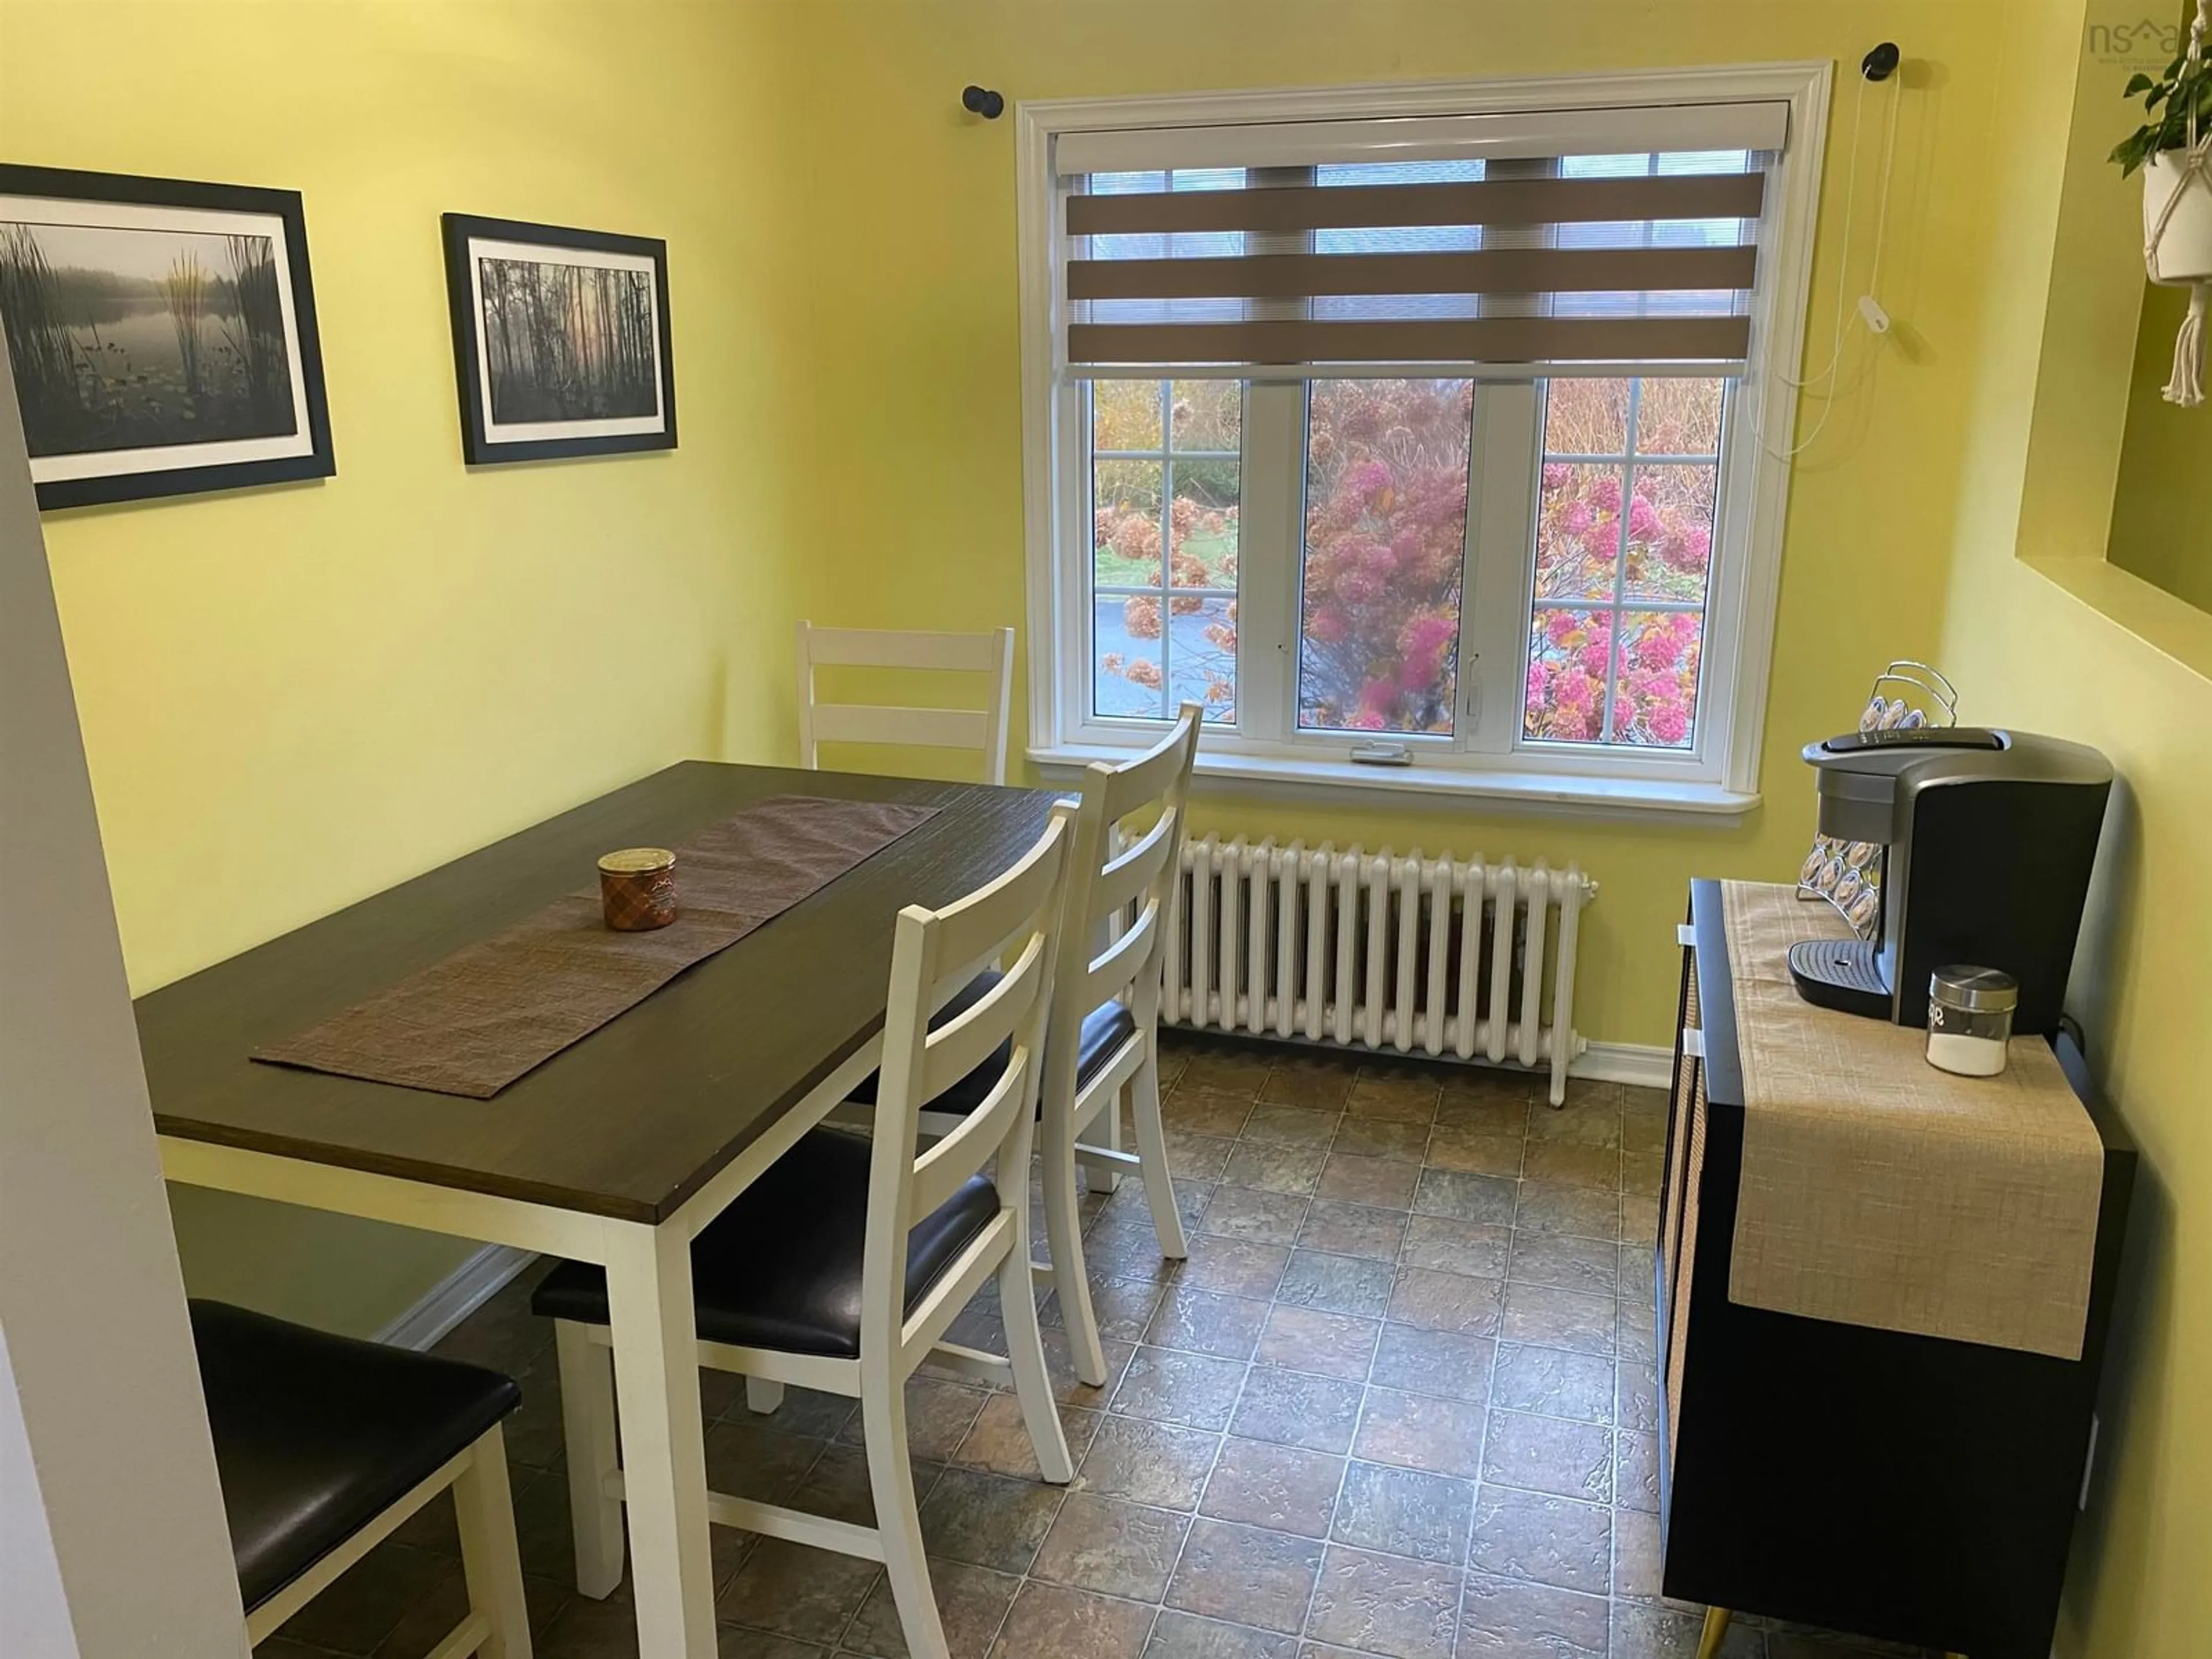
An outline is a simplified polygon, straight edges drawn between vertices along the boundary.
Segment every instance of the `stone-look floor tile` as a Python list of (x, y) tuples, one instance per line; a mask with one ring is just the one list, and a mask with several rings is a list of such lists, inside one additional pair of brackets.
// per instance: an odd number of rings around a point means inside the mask
[(1412, 1208), (1418, 1212), (1497, 1225), (1510, 1225), (1514, 1222), (1517, 1182), (1503, 1177), (1425, 1167), (1420, 1175)]
[[(1174, 1263), (1163, 1256), (1155, 1232), (1148, 1222), (1141, 1224), (1119, 1219), (1094, 1225), (1083, 1240), (1085, 1271), (1094, 1278), (1114, 1278), (1137, 1283), (1164, 1283), (1176, 1273)], [(1048, 1256), (1043, 1227), (1033, 1224), (1033, 1248)]]
[(1396, 1259), (1408, 1220), (1407, 1211), (1321, 1198), (1311, 1203), (1297, 1241), (1298, 1248), (1336, 1255), (1389, 1261)]
[(1616, 1595), (1648, 1600), (1658, 1599), (1662, 1593), (1662, 1535), (1657, 1516), (1628, 1507), (1616, 1507), (1614, 1513), (1614, 1555), (1612, 1591)]
[(1615, 1349), (1614, 1300), (1552, 1287), (1509, 1283), (1504, 1291), (1503, 1334), (1508, 1340), (1600, 1355), (1611, 1355)]
[(1279, 1051), (1270, 1048), (1200, 1041), (1186, 1053), (1178, 1087), (1198, 1086), (1255, 1098), (1273, 1066)]
[(1370, 1387), (1353, 1445), (1353, 1455), (1361, 1460), (1466, 1478), (1474, 1477), (1480, 1471), (1485, 1416), (1482, 1407), (1469, 1402)]
[(1547, 1182), (1525, 1181), (1521, 1184), (1517, 1214), (1513, 1218), (1516, 1229), (1529, 1232), (1571, 1235), (1607, 1242), (1617, 1242), (1620, 1237), (1619, 1205), (1615, 1195), (1604, 1191)]
[(1394, 1324), (1383, 1325), (1369, 1378), (1373, 1384), (1401, 1391), (1430, 1395), (1479, 1406), (1488, 1400), (1494, 1344), (1487, 1338)]
[(1447, 1085), (1434, 1118), (1437, 1127), (1462, 1129), (1475, 1134), (1519, 1138), (1524, 1136), (1534, 1103), (1531, 1094), (1511, 1079), (1497, 1086)]
[(1609, 1426), (1615, 1421), (1614, 1363), (1602, 1357), (1510, 1342), (1500, 1345), (1492, 1385), (1491, 1403), (1495, 1407), (1568, 1419)]
[(1351, 1116), (1371, 1121), (1387, 1121), (1425, 1125), (1433, 1121), (1443, 1091), (1433, 1075), (1422, 1072), (1397, 1073), (1364, 1066), (1347, 1098), (1346, 1109)]
[(1399, 1271), (1388, 1306), (1388, 1318), (1394, 1322), (1469, 1335), (1492, 1336), (1500, 1328), (1501, 1286), (1497, 1280), (1408, 1267)]
[[(1089, 1285), (1093, 1311), (1102, 1337), (1133, 1344), (1140, 1340), (1167, 1287), (1159, 1282), (1135, 1281), (1099, 1277), (1093, 1272)], [(1040, 1311), (1040, 1320), (1046, 1328), (1064, 1328), (1065, 1318), (1057, 1295), (1053, 1296)]]
[(1624, 1090), (1623, 1128), (1622, 1147), (1628, 1152), (1664, 1153), (1668, 1117), (1666, 1091), (1629, 1088)]
[[(1066, 1331), (1060, 1329), (1042, 1331), (1042, 1345), (1055, 1402), (1064, 1407), (1103, 1410), (1127, 1370), (1136, 1351), (1133, 1344), (1102, 1338), (1101, 1351), (1106, 1370), (1106, 1381), (1096, 1388), (1076, 1378)], [(986, 1352), (1006, 1353), (1002, 1331), (997, 1345), (987, 1346)]]
[(1314, 1192), (1328, 1154), (1322, 1146), (1281, 1145), (1248, 1139), (1240, 1140), (1226, 1162), (1220, 1179), (1228, 1184), (1307, 1197)]
[(1275, 1245), (1287, 1245), (1294, 1242), (1307, 1210), (1308, 1200), (1301, 1195), (1226, 1185), (1218, 1188), (1199, 1229), (1209, 1236)]
[(1340, 1150), (1331, 1150), (1316, 1190), (1316, 1197), (1385, 1208), (1404, 1209), (1409, 1206), (1421, 1173), (1419, 1165), (1385, 1158), (1364, 1157)]
[(1368, 1317), (1381, 1317), (1389, 1304), (1395, 1274), (1390, 1262), (1347, 1257), (1304, 1249), (1293, 1251), (1274, 1295), (1279, 1304)]
[(1419, 1164), (1423, 1160), (1430, 1130), (1426, 1121), (1404, 1121), (1348, 1115), (1339, 1127), (1332, 1152), (1390, 1159)]
[(1241, 1360), (1251, 1358), (1270, 1308), (1267, 1303), (1176, 1284), (1168, 1290), (1144, 1340), (1153, 1346)]
[(1188, 1254), (1179, 1272), (1178, 1283), (1264, 1299), (1274, 1297), (1291, 1254), (1287, 1246), (1265, 1245), (1244, 1240), (1222, 1239), (1200, 1236), (1188, 1239)]
[[(392, 1633), (407, 1606), (434, 1595), (451, 1575), (452, 1563), (447, 1558), (386, 1540), (286, 1622), (282, 1631), (289, 1639), (338, 1654), (358, 1656), (371, 1654)], [(566, 1553), (554, 1577), (573, 1583), (573, 1552)], [(565, 1492), (565, 1476), (556, 1474), (538, 1478), (550, 1479)], [(565, 1549), (566, 1524), (562, 1528)]]
[(1520, 1176), (1523, 1162), (1524, 1136), (1517, 1130), (1503, 1133), (1492, 1133), (1458, 1125), (1438, 1124), (1432, 1131), (1424, 1160), (1429, 1167), (1510, 1178)]
[(1031, 1567), (1032, 1577), (1139, 1601), (1155, 1601), (1164, 1594), (1189, 1523), (1183, 1515), (1073, 1491), (1068, 1494)]
[(1322, 1109), (1335, 1114), (1343, 1110), (1359, 1072), (1357, 1061), (1348, 1062), (1332, 1054), (1294, 1054), (1279, 1057), (1260, 1093), (1262, 1102)]
[(1397, 1467), (1353, 1462), (1346, 1472), (1329, 1534), (1334, 1541), (1453, 1566), (1464, 1562), (1476, 1486), (1470, 1480)]
[(1660, 1492), (1659, 1444), (1656, 1435), (1622, 1429), (1616, 1435), (1616, 1460), (1615, 1480), (1616, 1502), (1620, 1507), (1635, 1509), (1656, 1515), (1659, 1511)]
[(1218, 1434), (1129, 1418), (1109, 1417), (1103, 1420), (1078, 1470), (1081, 1482), (1097, 1494), (1172, 1510), (1190, 1510), (1196, 1507), (1221, 1443)]
[(1531, 1109), (1527, 1130), (1530, 1139), (1618, 1149), (1621, 1144), (1622, 1107), (1618, 1085), (1585, 1083), (1571, 1091), (1566, 1103), (1555, 1109), (1547, 1102)]
[[(1153, 1229), (1149, 1195), (1141, 1179), (1126, 1178), (1118, 1190), (1110, 1194), (1086, 1193), (1084, 1203), (1097, 1202), (1095, 1225), (1146, 1231)], [(1171, 1170), (1171, 1184), (1180, 1217), (1187, 1229), (1194, 1228), (1212, 1194), (1215, 1182), (1175, 1176)], [(1039, 1188), (1032, 1209), (1032, 1228), (1041, 1236), (1043, 1231), (1037, 1219), (1042, 1213), (1043, 1196)], [(993, 1284), (979, 1293), (979, 1300), (996, 1288)], [(1085, 1180), (1090, 1179), (1089, 1171), (1079, 1171)]]
[[(788, 1501), (793, 1508), (857, 1525), (873, 1526), (876, 1521), (870, 1474), (864, 1448), (833, 1443), (827, 1449)], [(926, 1499), (942, 1474), (942, 1466), (908, 1462), (917, 1504)], [(718, 1539), (724, 1535), (720, 1528), (714, 1535)]]
[(1255, 1358), (1264, 1365), (1317, 1373), (1353, 1382), (1364, 1382), (1369, 1375), (1380, 1328), (1378, 1321), (1296, 1306), (1275, 1305), (1270, 1309)]
[[(932, 1585), (952, 1659), (986, 1659), (1021, 1582), (1018, 1577), (950, 1560), (933, 1560), (928, 1563)], [(908, 1651), (888, 1578), (879, 1577), (842, 1639), (840, 1651), (872, 1659), (908, 1659)]]
[[(985, 1389), (919, 1375), (910, 1377), (904, 1387), (908, 1446), (911, 1456), (928, 1462), (949, 1462), (972, 1427), (989, 1395)], [(862, 1416), (855, 1410), (837, 1436), (844, 1444), (863, 1443)], [(717, 1431), (739, 1426), (734, 1419), (726, 1421)], [(713, 1455), (710, 1435), (710, 1477)], [(774, 1419), (755, 1418), (754, 1423)], [(717, 1487), (735, 1492), (735, 1488)]]
[(1498, 1280), (1506, 1276), (1513, 1234), (1502, 1225), (1462, 1221), (1448, 1217), (1417, 1214), (1409, 1218), (1399, 1258), (1400, 1266)]
[(1241, 1133), (1249, 1120), (1255, 1102), (1253, 1096), (1222, 1091), (1193, 1081), (1188, 1076), (1162, 1101), (1163, 1125), (1193, 1134), (1233, 1139)]
[(925, 1545), (931, 1555), (1018, 1575), (1027, 1571), (1063, 1500), (1064, 1489), (958, 1468), (947, 1469), (919, 1510)]
[[(1612, 1603), (1609, 1659), (1693, 1659), (1698, 1651), (1703, 1621), (1702, 1613), (1618, 1599)], [(1734, 1620), (1720, 1649), (1720, 1659), (1766, 1659), (1765, 1632), (1743, 1620)]]
[(1359, 1414), (1362, 1390), (1358, 1385), (1334, 1378), (1256, 1365), (1249, 1375), (1230, 1428), (1234, 1436), (1340, 1455), (1349, 1448)]
[(1612, 1512), (1604, 1507), (1486, 1485), (1478, 1492), (1470, 1548), (1470, 1568), (1602, 1596), (1610, 1589)]
[(1180, 1122), (1164, 1122), (1164, 1138), (1171, 1176), (1208, 1181), (1218, 1181), (1237, 1144), (1231, 1134), (1207, 1134)]
[(721, 1620), (833, 1645), (865, 1601), (880, 1570), (875, 1563), (806, 1547), (779, 1539), (763, 1538), (718, 1600), (716, 1613)]
[[(726, 1625), (717, 1627), (717, 1659), (830, 1659), (831, 1650), (817, 1644), (757, 1630)], [(971, 1654), (980, 1659), (985, 1649), (963, 1650), (956, 1645), (951, 1648), (953, 1659), (968, 1659)], [(609, 1649), (609, 1652), (620, 1652), (626, 1658), (635, 1651), (635, 1633), (628, 1648)], [(545, 1650), (542, 1644), (538, 1650), (542, 1655)]]
[(1144, 1659), (1297, 1659), (1298, 1644), (1295, 1638), (1192, 1615), (1170, 1608), (1162, 1611), (1144, 1654)]
[(1616, 1420), (1622, 1428), (1655, 1434), (1659, 1425), (1660, 1406), (1656, 1369), (1651, 1363), (1622, 1363), (1616, 1366)]
[(1332, 1142), (1341, 1113), (1340, 1109), (1264, 1101), (1255, 1105), (1242, 1132), (1241, 1139), (1254, 1142), (1324, 1149)]
[(1314, 1597), (1306, 1633), (1324, 1641), (1394, 1659), (1451, 1659), (1462, 1585), (1458, 1569), (1332, 1544), (1327, 1553)]
[(725, 1415), (733, 1422), (748, 1422), (786, 1434), (820, 1439), (835, 1438), (859, 1415), (858, 1400), (794, 1386), (787, 1387), (781, 1404), (770, 1413), (753, 1413), (744, 1401), (745, 1378), (730, 1373), (702, 1372), (702, 1376), (722, 1376), (734, 1385), (732, 1403)]
[[(1018, 1398), (1011, 1394), (991, 1395), (977, 1420), (951, 1459), (957, 1465), (1030, 1480), (1042, 1480), (1041, 1469)], [(1080, 1462), (1103, 1418), (1097, 1412), (1066, 1407), (1059, 1413), (1071, 1458)]]
[[(1182, 1611), (1278, 1632), (1295, 1634), (1302, 1626), (1324, 1549), (1318, 1540), (1236, 1523), (1201, 1518), (1195, 1522), (1165, 1598), (1166, 1605)], [(1042, 1655), (1057, 1650), (1041, 1647), (1030, 1650)]]
[(1589, 1146), (1576, 1141), (1542, 1139), (1531, 1136), (1524, 1150), (1523, 1175), (1527, 1179), (1619, 1192), (1622, 1170), (1618, 1146)]
[(1623, 1243), (1617, 1246), (1617, 1270), (1620, 1297), (1625, 1301), (1634, 1300), (1646, 1305), (1656, 1305), (1656, 1248), (1650, 1244)]
[(1663, 1182), (1663, 1154), (1657, 1152), (1623, 1152), (1621, 1162), (1621, 1182), (1624, 1194), (1656, 1198), (1661, 1192)]
[(1200, 1515), (1315, 1538), (1327, 1537), (1338, 1492), (1345, 1476), (1345, 1460), (1340, 1456), (1232, 1436), (1224, 1442), (1200, 1506)]
[(1462, 1600), (1458, 1659), (1606, 1659), (1610, 1609), (1604, 1598), (1471, 1571), (1468, 1575)]
[(992, 1652), (993, 1659), (1031, 1659), (1050, 1654), (1055, 1659), (1140, 1659), (1157, 1610), (1152, 1606), (1035, 1581), (1022, 1586)]
[(1622, 1242), (1654, 1245), (1658, 1237), (1659, 1207), (1656, 1194), (1625, 1193), (1620, 1196), (1619, 1236)]
[(1608, 1297), (1617, 1295), (1619, 1245), (1573, 1236), (1519, 1232), (1515, 1237), (1508, 1278), (1515, 1281), (1550, 1286)]
[(1607, 1504), (1613, 1498), (1613, 1447), (1611, 1432), (1602, 1427), (1570, 1420), (1493, 1409), (1485, 1442), (1481, 1472), (1484, 1481)]
[[(570, 1601), (556, 1616), (541, 1637), (533, 1639), (533, 1652), (538, 1659), (630, 1659), (638, 1652), (635, 1610), (623, 1600), (594, 1601), (579, 1596)], [(811, 1659), (822, 1650), (807, 1643), (799, 1648)], [(266, 1648), (256, 1651), (266, 1656)]]
[(1616, 1357), (1626, 1364), (1648, 1365), (1656, 1363), (1656, 1314), (1653, 1308), (1640, 1298), (1623, 1298), (1618, 1302), (1616, 1318)]
[(1112, 1399), (1109, 1412), (1116, 1416), (1132, 1416), (1217, 1431), (1226, 1428), (1243, 1388), (1246, 1367), (1242, 1362), (1148, 1346), (1139, 1347)]

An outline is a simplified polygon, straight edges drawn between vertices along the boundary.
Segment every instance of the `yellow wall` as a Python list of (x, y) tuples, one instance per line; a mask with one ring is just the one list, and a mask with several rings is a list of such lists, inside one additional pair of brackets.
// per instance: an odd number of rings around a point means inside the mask
[[(1812, 830), (1813, 793), (1801, 745), (1850, 725), (1884, 662), (1935, 650), (1979, 296), (1961, 277), (1976, 262), (1985, 167), (1960, 135), (1985, 127), (1994, 79), (1985, 43), (2010, 9), (1972, 0), (1907, 7), (1792, 0), (1656, 6), (1601, 0), (1570, 9), (1488, 0), (815, 0), (786, 13), (793, 59), (815, 78), (791, 118), (811, 177), (826, 184), (803, 204), (811, 428), (799, 462), (817, 513), (794, 525), (807, 608), (838, 621), (949, 627), (1024, 623), (1013, 125), (963, 118), (957, 89), (977, 78), (1016, 99), (1810, 58), (1856, 62), (1875, 41), (1897, 33), (1920, 70), (1902, 116), (1882, 288), (1900, 328), (1874, 362), (1847, 347), (1849, 396), (1799, 466), (1790, 507), (1759, 811), (1739, 827), (1505, 816), (1481, 809), (1351, 805), (1324, 811), (1209, 793), (1194, 816), (1202, 827), (1581, 863), (1603, 886), (1585, 921), (1577, 1024), (1601, 1042), (1665, 1044), (1674, 1006), (1673, 931), (1691, 875), (1794, 876)], [(1809, 331), (1826, 357), (1856, 76), (1839, 80)], [(1863, 283), (1871, 246), (1864, 228), (1884, 107), (1869, 104), (1853, 283)]]
[[(2130, 67), (2084, 56), (2081, 0), (2020, 8), (1999, 41), (2005, 77), (1994, 124), (1976, 152), (2001, 161), (1981, 284), (1988, 297), (1943, 649), (1968, 691), (1968, 712), (2092, 742), (2112, 757), (2122, 779), (2069, 1001), (2085, 1022), (2092, 1065), (2142, 1149), (2122, 1299), (2106, 1383), (2100, 1469), (2076, 1547), (2058, 1650), (2068, 1659), (2179, 1659), (2203, 1653), (2212, 1617), (2212, 1431), (2202, 1411), (2212, 1358), (2212, 1121), (2206, 1110), (2203, 1035), (2212, 969), (2212, 886), (2205, 825), (2212, 821), (2212, 619), (2103, 561), (2132, 361), (2126, 342), (2140, 290), (2138, 198), (2101, 159), (2124, 124), (2118, 92)], [(2113, 0), (2095, 0), (2089, 21), (2125, 23), (2140, 13)]]
[(2161, 393), (2172, 371), (2175, 337), (2189, 307), (2189, 289), (2146, 284), (2110, 538), (2112, 562), (2203, 609), (2212, 612), (2212, 420), (2204, 408), (2185, 410), (2166, 401)]
[[(298, 188), (304, 195), (338, 471), (328, 483), (47, 516), (46, 529), (133, 988), (145, 990), (684, 756), (763, 757), (786, 745), (787, 618), (776, 442), (783, 376), (772, 193), (793, 184), (769, 121), (776, 94), (744, 9), (657, 0), (408, 0), (159, 3), (0, 0), (0, 154), (9, 161)], [(651, 234), (668, 240), (681, 448), (670, 453), (465, 471), (460, 461), (438, 217), (447, 210)], [(373, 1328), (415, 1300), (461, 1253), (451, 1242), (179, 1192), (176, 1213), (193, 1287), (352, 1329)]]

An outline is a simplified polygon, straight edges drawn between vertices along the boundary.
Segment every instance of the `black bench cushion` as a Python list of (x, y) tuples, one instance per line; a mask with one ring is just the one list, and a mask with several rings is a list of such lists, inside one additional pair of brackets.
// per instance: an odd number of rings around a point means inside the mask
[(514, 1380), (481, 1367), (325, 1333), (221, 1303), (193, 1299), (190, 1314), (242, 1597), (248, 1612), (264, 1603), (499, 1422), (521, 1399)]
[[(693, 1273), (698, 1334), (709, 1340), (782, 1352), (844, 1358), (857, 1357), (871, 1144), (854, 1134), (816, 1129), (776, 1161), (693, 1242)], [(909, 1232), (905, 1306), (909, 1311), (1002, 1207), (994, 1183), (978, 1174)], [(538, 1286), (532, 1306), (541, 1316), (600, 1325), (610, 1319), (604, 1270), (596, 1265), (563, 1261)]]
[[(1090, 1082), (1137, 1028), (1133, 1014), (1123, 1003), (1110, 1000), (1086, 1016), (1079, 1033), (1077, 1080), (1079, 1089)], [(1012, 1041), (1001, 1044), (984, 1061), (927, 1104), (927, 1110), (965, 1115), (981, 1105), (1012, 1060)], [(960, 1016), (1002, 977), (994, 970), (987, 970), (952, 996), (930, 1022), (933, 1030)], [(879, 1075), (872, 1072), (851, 1091), (848, 1099), (872, 1105), (877, 1098)]]

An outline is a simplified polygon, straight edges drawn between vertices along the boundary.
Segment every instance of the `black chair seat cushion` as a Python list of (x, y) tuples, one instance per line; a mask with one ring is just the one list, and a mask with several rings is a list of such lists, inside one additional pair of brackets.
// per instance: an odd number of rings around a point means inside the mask
[[(789, 1352), (843, 1358), (858, 1357), (865, 1227), (872, 1149), (868, 1140), (834, 1130), (815, 1130), (776, 1161), (693, 1242), (693, 1279), (698, 1334), (709, 1340)], [(909, 1312), (1002, 1207), (993, 1181), (978, 1174), (909, 1233), (905, 1304)], [(563, 1261), (538, 1286), (532, 1306), (540, 1316), (600, 1325), (610, 1320), (604, 1270), (594, 1265)]]
[[(1109, 1001), (1086, 1016), (1079, 1033), (1077, 1078), (1079, 1090), (1092, 1079), (1136, 1029), (1134, 1015), (1120, 1001)], [(1011, 1061), (1011, 1039), (994, 1050), (984, 1061), (927, 1104), (925, 1109), (963, 1116), (979, 1108)], [(994, 970), (986, 970), (953, 995), (929, 1023), (933, 1030), (959, 1017), (1002, 977)], [(871, 1073), (848, 1097), (851, 1100), (872, 1105), (877, 1100), (878, 1073)]]
[(490, 1429), (520, 1402), (520, 1390), (511, 1378), (481, 1367), (324, 1333), (215, 1301), (193, 1300), (188, 1305), (242, 1597), (251, 1613)]

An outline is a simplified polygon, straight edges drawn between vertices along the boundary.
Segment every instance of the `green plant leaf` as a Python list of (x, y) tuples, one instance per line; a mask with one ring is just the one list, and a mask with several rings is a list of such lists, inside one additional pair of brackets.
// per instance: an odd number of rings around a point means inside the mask
[(2124, 96), (2133, 97), (2152, 88), (2155, 83), (2148, 74), (2139, 72), (2133, 76), (2124, 88)]

